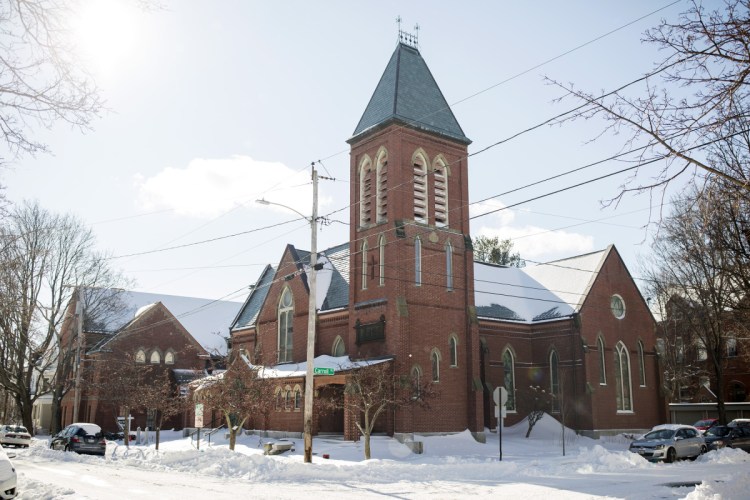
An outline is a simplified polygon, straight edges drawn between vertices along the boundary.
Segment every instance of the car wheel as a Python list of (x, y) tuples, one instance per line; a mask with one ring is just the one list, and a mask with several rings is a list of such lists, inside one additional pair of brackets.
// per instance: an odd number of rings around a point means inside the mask
[(669, 448), (666, 455), (665, 462), (666, 463), (673, 463), (676, 459), (676, 450), (673, 448)]
[(706, 446), (704, 445), (701, 446), (701, 452), (699, 453), (703, 454), (707, 453), (708, 450)]

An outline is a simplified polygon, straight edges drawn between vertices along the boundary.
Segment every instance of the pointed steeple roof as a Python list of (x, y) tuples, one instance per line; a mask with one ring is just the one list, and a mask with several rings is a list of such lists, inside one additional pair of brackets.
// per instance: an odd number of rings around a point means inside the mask
[(435, 133), (466, 144), (471, 143), (462, 130), (425, 62), (416, 48), (403, 43), (399, 43), (390, 60), (349, 142), (370, 131), (397, 121), (407, 126)]

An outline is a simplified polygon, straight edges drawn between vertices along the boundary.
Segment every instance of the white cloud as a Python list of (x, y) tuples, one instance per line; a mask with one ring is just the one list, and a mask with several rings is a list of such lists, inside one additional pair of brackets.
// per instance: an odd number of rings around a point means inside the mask
[[(229, 158), (217, 159), (194, 158), (185, 168), (167, 167), (155, 175), (148, 177), (138, 174), (134, 180), (139, 193), (138, 201), (142, 208), (149, 210), (167, 208), (175, 210), (176, 214), (205, 218), (215, 217), (240, 205), (245, 205), (255, 208), (255, 200), (261, 197), (287, 205), (304, 214), (309, 213), (312, 202), (312, 192), (308, 173), (295, 171), (279, 162), (259, 161), (247, 156), (236, 155)], [(329, 200), (320, 199), (321, 204), (325, 205)]]
[(498, 200), (491, 199), (483, 202), (470, 205), (470, 216), (473, 217), (494, 212), (486, 216), (482, 221), (491, 221), (502, 226), (510, 225), (515, 219), (515, 211), (506, 208), (506, 205)]

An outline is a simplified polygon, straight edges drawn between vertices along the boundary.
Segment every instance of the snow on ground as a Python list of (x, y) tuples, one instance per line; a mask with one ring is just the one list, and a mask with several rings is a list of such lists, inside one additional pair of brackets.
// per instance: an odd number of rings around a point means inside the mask
[(375, 498), (384, 497), (441, 499), (508, 496), (523, 499), (641, 498), (746, 499), (750, 490), (750, 454), (735, 449), (709, 453), (692, 462), (686, 461), (670, 464), (652, 464), (626, 450), (630, 440), (620, 436), (595, 441), (566, 432), (564, 457), (561, 429), (557, 421), (545, 415), (526, 440), (526, 423), (502, 430), (503, 461), (498, 461), (499, 447), (497, 434), (487, 432), (487, 444), (477, 443), (468, 431), (448, 436), (414, 436), (424, 442), (424, 455), (412, 454), (405, 445), (383, 435), (372, 438), (372, 460), (363, 459), (363, 442), (349, 442), (333, 437), (315, 437), (313, 465), (303, 463), (301, 440), (295, 440), (295, 451), (273, 456), (263, 456), (263, 443), (273, 440), (252, 435), (239, 436), (235, 452), (230, 451), (222, 431), (212, 436), (210, 444), (202, 440), (200, 450), (180, 432), (163, 432), (159, 451), (152, 443), (128, 447), (110, 441), (105, 458), (48, 450), (46, 440), (36, 439), (29, 450), (14, 450), (21, 499), (67, 499), (172, 498), (184, 500), (201, 496), (220, 499), (251, 495), (255, 498)]

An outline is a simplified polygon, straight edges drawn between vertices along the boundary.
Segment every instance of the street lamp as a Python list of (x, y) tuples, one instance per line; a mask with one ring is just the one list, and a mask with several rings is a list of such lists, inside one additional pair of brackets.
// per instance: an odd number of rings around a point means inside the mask
[(256, 202), (266, 205), (276, 205), (289, 209), (307, 219), (310, 224), (311, 230), (310, 258), (309, 291), (308, 322), (305, 389), (305, 399), (303, 419), (304, 423), (304, 462), (312, 463), (312, 433), (314, 382), (314, 357), (316, 313), (316, 281), (317, 249), (317, 221), (318, 177), (316, 169), (312, 166), (313, 196), (312, 216), (308, 217), (291, 207), (262, 199)]

